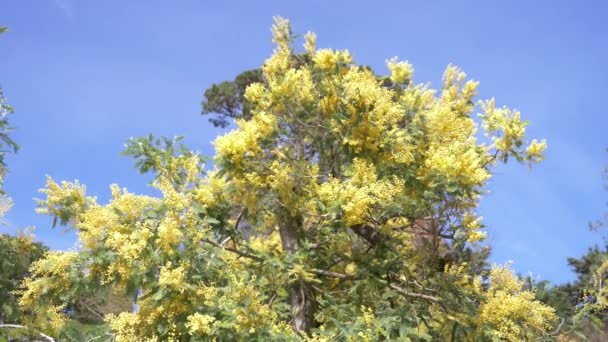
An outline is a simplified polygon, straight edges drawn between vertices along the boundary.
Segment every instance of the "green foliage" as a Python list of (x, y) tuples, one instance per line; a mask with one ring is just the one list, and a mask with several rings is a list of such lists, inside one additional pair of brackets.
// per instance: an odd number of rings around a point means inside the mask
[[(14, 112), (13, 108), (9, 105), (1, 87), (0, 88), (0, 192), (3, 193), (2, 186), (2, 182), (7, 170), (7, 166), (5, 160), (6, 153), (11, 152), (18, 152), (19, 146), (10, 138), (10, 133), (13, 129), (9, 123), (8, 116)], [(7, 27), (0, 27), (0, 34), (7, 31)]]
[(18, 289), (20, 282), (27, 276), (31, 264), (42, 257), (48, 248), (39, 243), (33, 242), (30, 237), (24, 235), (14, 236), (3, 234), (0, 237), (0, 322), (9, 323), (18, 322), (20, 317), (19, 309), (17, 303), (17, 297), (13, 292)]
[(261, 69), (243, 71), (232, 81), (226, 81), (218, 84), (214, 84), (204, 92), (204, 98), (202, 104), (202, 114), (217, 114), (208, 120), (216, 127), (225, 127), (229, 125), (231, 119), (237, 119), (242, 118), (246, 120), (251, 117), (251, 106), (244, 96), (246, 88), (251, 84), (257, 82), (263, 82)]
[(108, 326), (101, 324), (84, 324), (74, 320), (67, 322), (58, 336), (58, 341), (75, 342), (91, 341), (102, 342), (111, 342), (115, 340)]
[[(596, 290), (601, 289), (601, 285), (597, 284), (598, 277), (604, 277), (601, 270), (608, 260), (608, 244), (602, 248), (596, 245), (588, 250), (586, 254), (578, 258), (569, 258), (568, 263), (575, 273), (577, 277), (575, 281), (552, 288), (547, 293), (540, 298), (550, 305), (556, 308), (558, 315), (563, 318), (572, 325), (572, 330), (580, 332), (589, 337), (594, 336), (603, 340), (608, 337), (608, 314), (603, 304), (597, 305), (597, 297), (599, 296)], [(590, 339), (592, 342), (596, 339)]]
[(84, 324), (95, 325), (103, 324), (106, 316), (110, 314), (119, 314), (123, 312), (127, 312), (132, 310), (133, 301), (131, 297), (124, 294), (113, 293), (106, 287), (99, 287), (91, 296), (80, 296), (67, 307), (67, 311), (71, 320)]
[[(604, 341), (608, 339), (608, 302), (605, 295), (604, 284), (608, 275), (605, 270), (608, 264), (608, 244), (605, 243), (603, 247), (596, 245), (588, 249), (587, 253), (578, 258), (572, 257), (568, 259), (568, 263), (576, 275), (576, 280), (556, 286), (550, 286), (547, 281), (536, 283), (528, 279), (529, 287), (535, 289), (540, 300), (556, 309), (556, 313), (562, 320), (561, 329), (567, 332), (566, 335), (590, 341)], [(598, 229), (605, 225), (605, 220), (599, 220), (590, 224), (592, 230)], [(605, 168), (604, 177), (608, 179), (608, 167)]]
[(11, 139), (10, 134), (12, 128), (9, 123), (8, 119), (9, 115), (13, 113), (13, 109), (8, 103), (4, 95), (2, 88), (0, 88), (0, 188), (5, 174), (6, 174), (7, 168), (5, 157), (8, 152), (18, 152), (19, 146)]
[(129, 156), (135, 159), (135, 167), (143, 174), (150, 172), (156, 173), (156, 178), (169, 174), (173, 181), (180, 183), (185, 182), (187, 175), (184, 170), (173, 167), (169, 164), (176, 158), (179, 160), (191, 159), (195, 155), (201, 165), (205, 162), (204, 158), (194, 153), (184, 145), (180, 143), (184, 138), (179, 136), (170, 139), (166, 137), (155, 138), (151, 133), (148, 137), (130, 138), (125, 145), (125, 149), (121, 154), (125, 156)]

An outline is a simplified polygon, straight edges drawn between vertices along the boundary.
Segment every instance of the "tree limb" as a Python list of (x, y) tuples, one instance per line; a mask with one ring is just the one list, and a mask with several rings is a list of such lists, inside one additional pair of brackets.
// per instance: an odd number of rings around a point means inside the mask
[[(5, 328), (24, 329), (28, 329), (26, 326), (14, 324), (0, 324), (0, 328)], [(44, 337), (46, 339), (51, 342), (55, 342), (55, 340), (51, 337), (41, 332), (38, 332), (40, 336)]]
[(394, 284), (389, 284), (390, 288), (405, 296), (415, 298), (424, 299), (435, 303), (439, 303), (443, 301), (442, 299), (434, 296), (423, 294), (418, 293), (410, 292)]
[(377, 231), (379, 230), (367, 225), (359, 224), (350, 227), (357, 235), (367, 241), (371, 245), (375, 246), (383, 243), (387, 238)]
[(254, 255), (232, 248), (223, 246), (211, 240), (207, 239), (206, 239), (201, 240), (201, 241), (222, 249), (228, 251), (235, 253), (241, 256), (261, 262), (265, 261), (264, 260), (264, 259)]
[(318, 275), (319, 275), (336, 278), (346, 280), (352, 280), (357, 279), (357, 277), (353, 275), (343, 274), (325, 270), (317, 269), (313, 269), (312, 272)]

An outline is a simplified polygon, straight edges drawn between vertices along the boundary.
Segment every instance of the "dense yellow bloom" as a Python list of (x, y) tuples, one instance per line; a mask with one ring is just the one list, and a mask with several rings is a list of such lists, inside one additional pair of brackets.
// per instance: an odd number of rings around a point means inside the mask
[[(312, 76), (309, 70), (303, 69), (289, 69), (281, 79), (275, 79), (270, 82), (270, 91), (274, 100), (285, 100), (297, 102), (299, 106), (307, 106), (315, 100), (315, 90), (312, 81)], [(251, 94), (249, 95), (255, 98), (255, 94)]]
[(185, 276), (186, 269), (182, 266), (176, 267), (174, 268), (169, 262), (168, 264), (160, 268), (159, 280), (158, 281), (159, 285), (167, 287), (179, 292), (183, 292), (185, 290), (184, 286), (185, 282)]
[(120, 252), (121, 257), (131, 262), (139, 257), (141, 252), (146, 245), (151, 234), (151, 231), (147, 228), (139, 226), (139, 228), (129, 233), (122, 233), (119, 231), (113, 231), (107, 238), (105, 242), (105, 246), (112, 248)]
[(534, 293), (523, 289), (523, 284), (507, 267), (499, 266), (492, 269), (490, 276), (491, 282), (487, 294), (487, 298), (479, 307), (478, 322), (481, 327), (490, 326), (490, 334), (492, 338), (498, 340), (519, 341), (532, 339), (537, 333), (546, 331), (551, 328), (552, 324), (556, 320), (555, 310), (535, 299)]
[(278, 255), (282, 254), (282, 247), (280, 237), (278, 231), (273, 231), (270, 235), (266, 236), (261, 236), (252, 238), (250, 243), (250, 247), (255, 250), (273, 254)]
[(318, 193), (320, 200), (326, 203), (337, 201), (341, 202), (344, 215), (343, 219), (347, 226), (357, 224), (363, 222), (367, 217), (372, 206), (379, 203), (390, 203), (395, 197), (401, 193), (403, 189), (403, 185), (402, 181), (398, 179), (382, 180), (377, 180), (373, 165), (360, 160), (354, 160), (352, 178), (342, 183), (336, 179), (331, 179), (319, 186)]
[(180, 228), (180, 222), (176, 217), (172, 216), (167, 216), (161, 223), (158, 228), (158, 236), (157, 243), (164, 251), (169, 253), (173, 253), (178, 245), (182, 239), (182, 234)]
[(170, 207), (174, 208), (179, 211), (189, 206), (189, 202), (187, 197), (180, 193), (174, 186), (169, 179), (162, 177), (153, 183), (156, 188), (162, 192), (164, 197), (163, 199), (166, 205)]
[(342, 50), (342, 51), (330, 49), (318, 49), (313, 57), (313, 61), (316, 67), (322, 70), (327, 71), (332, 71), (340, 65), (346, 65), (350, 63), (353, 58), (347, 50)]
[(260, 150), (260, 141), (268, 137), (274, 132), (276, 123), (276, 116), (261, 112), (256, 114), (250, 121), (237, 121), (240, 128), (216, 139), (214, 143), (218, 157), (226, 160), (238, 166), (239, 166), (245, 157), (254, 157)]
[(59, 186), (49, 175), (47, 178), (46, 188), (41, 191), (47, 196), (47, 200), (44, 203), (44, 207), (37, 208), (37, 212), (51, 215), (59, 218), (63, 220), (77, 216), (84, 208), (88, 201), (86, 197), (86, 187), (82, 185), (77, 181), (72, 183), (64, 181)]
[(196, 297), (197, 295), (197, 300), (208, 306), (212, 306), (214, 305), (214, 301), (217, 299), (218, 295), (218, 288), (214, 286), (200, 285), (199, 285), (197, 289), (195, 291)]
[(244, 96), (246, 99), (252, 103), (256, 103), (262, 100), (262, 99), (266, 93), (266, 90), (263, 84), (259, 83), (251, 83), (246, 89)]
[(482, 185), (490, 176), (489, 172), (483, 167), (484, 162), (483, 158), (476, 149), (467, 144), (454, 142), (450, 145), (436, 144), (430, 148), (428, 157), (422, 170), (422, 174), (427, 175), (439, 175), (447, 178), (448, 180), (459, 181), (467, 185)]
[(413, 69), (412, 65), (407, 62), (399, 62), (397, 58), (395, 57), (387, 61), (387, 66), (390, 71), (390, 80), (397, 84), (400, 83), (407, 83), (411, 80), (413, 73)]
[[(124, 312), (116, 316), (111, 315), (106, 318), (111, 328), (116, 334), (115, 338), (117, 342), (135, 342), (144, 341), (144, 338), (138, 335), (138, 331), (137, 327), (139, 323), (139, 318), (137, 314)], [(145, 340), (148, 341), (154, 341), (158, 339), (147, 337)]]
[[(69, 275), (72, 268), (79, 255), (75, 252), (48, 251), (44, 258), (35, 262), (31, 266), (32, 273), (39, 277), (29, 277), (24, 280), (23, 286), (24, 290), (21, 294), (20, 305), (26, 308), (31, 308), (38, 304), (41, 298), (50, 288), (59, 289), (64, 289), (68, 287), (70, 282)], [(53, 279), (52, 283), (47, 281), (44, 277)]]
[(186, 326), (189, 330), (190, 334), (194, 336), (202, 335), (206, 335), (210, 334), (211, 330), (211, 325), (215, 320), (214, 316), (204, 315), (199, 313), (195, 313), (195, 314), (188, 316)]
[(219, 174), (219, 171), (216, 169), (211, 171), (207, 172), (206, 176), (202, 183), (194, 191), (193, 196), (196, 201), (207, 206), (212, 206), (217, 205), (226, 199), (226, 195), (225, 191), (228, 183), (225, 177)]

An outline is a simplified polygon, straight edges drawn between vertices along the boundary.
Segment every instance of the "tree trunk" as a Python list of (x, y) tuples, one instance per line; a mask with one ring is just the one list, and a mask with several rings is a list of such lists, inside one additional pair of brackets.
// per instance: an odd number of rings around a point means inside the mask
[[(301, 279), (289, 285), (288, 294), (289, 292), (289, 302), (292, 312), (292, 326), (298, 332), (308, 334), (315, 324), (314, 317), (316, 306), (316, 302), (313, 287)], [(299, 242), (300, 235), (302, 234), (302, 221), (301, 217), (294, 217), (285, 211), (281, 214), (279, 218), (280, 235), (283, 249), (287, 254), (294, 254), (300, 249)]]

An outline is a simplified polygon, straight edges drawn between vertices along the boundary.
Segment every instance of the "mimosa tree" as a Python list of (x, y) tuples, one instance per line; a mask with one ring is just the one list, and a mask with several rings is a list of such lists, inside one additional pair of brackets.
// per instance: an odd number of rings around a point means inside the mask
[[(475, 210), (495, 164), (513, 159), (529, 164), (541, 161), (545, 141), (525, 143), (525, 124), (517, 111), (495, 105), (494, 99), (478, 102), (476, 96), (478, 84), (453, 65), (446, 69), (440, 91), (413, 82), (413, 66), (397, 59), (387, 60), (389, 75), (380, 77), (369, 68), (357, 66), (348, 50), (316, 49), (315, 34), (306, 34), (303, 53), (295, 52), (290, 22), (277, 18), (272, 30), (276, 49), (262, 67), (261, 81), (246, 86), (247, 115), (236, 120), (237, 128), (215, 140), (214, 170), (204, 171), (202, 157), (178, 145), (176, 140), (135, 139), (128, 142), (126, 154), (133, 156), (142, 172), (154, 171), (159, 197), (136, 195), (113, 184), (111, 201), (104, 205), (87, 196), (83, 184), (49, 180), (39, 209), (77, 232), (82, 248), (71, 252), (51, 252), (33, 267), (33, 275), (25, 282), (21, 302), (23, 309), (31, 313), (31, 324), (49, 333), (61, 326), (62, 308), (76, 297), (102, 286), (136, 297), (137, 310), (106, 318), (118, 341), (161, 340), (389, 340), (525, 340), (546, 335), (555, 320), (554, 310), (541, 304), (506, 267), (498, 266), (484, 273), (472, 257), (486, 235)], [(488, 139), (477, 139), (479, 126)]]

